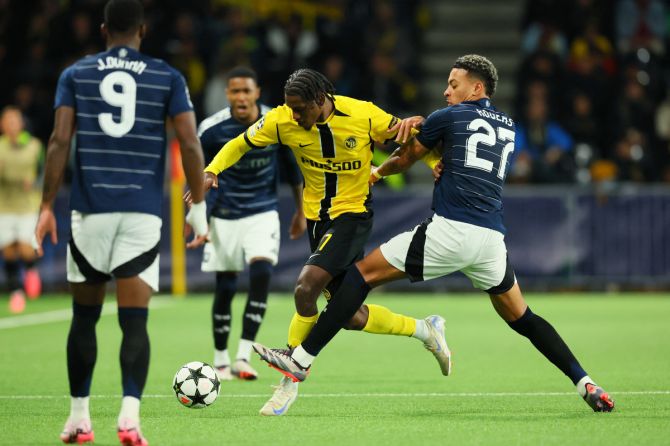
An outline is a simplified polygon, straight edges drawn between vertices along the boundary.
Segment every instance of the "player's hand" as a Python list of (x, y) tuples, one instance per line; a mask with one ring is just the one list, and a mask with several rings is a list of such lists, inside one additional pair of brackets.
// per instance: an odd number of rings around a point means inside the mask
[(377, 172), (378, 168), (374, 166), (372, 166), (368, 182), (369, 186), (371, 187), (382, 178)]
[(408, 140), (411, 135), (411, 129), (419, 129), (425, 120), (425, 118), (421, 116), (414, 116), (412, 117), (406, 118), (400, 121), (393, 126), (389, 130), (390, 133), (395, 133), (397, 130), (395, 141), (399, 143), (404, 143)]
[(56, 219), (52, 209), (46, 206), (41, 209), (33, 237), (32, 242), (32, 246), (35, 250), (39, 258), (42, 257), (44, 253), (43, 252), (42, 243), (45, 236), (50, 234), (51, 238), (51, 241), (54, 245), (58, 243)]
[(204, 200), (198, 203), (192, 203), (189, 211), (186, 216), (185, 235), (187, 238), (193, 231), (195, 235), (193, 240), (187, 244), (187, 248), (194, 248), (204, 244), (207, 238), (208, 228), (206, 210), (206, 204)]
[(291, 222), (289, 232), (290, 239), (293, 240), (297, 239), (303, 235), (306, 231), (307, 225), (305, 217), (303, 211), (296, 211), (293, 216)]
[[(209, 239), (209, 235), (207, 234), (203, 236), (194, 236), (193, 240), (186, 243), (187, 249), (195, 249), (205, 244)], [(190, 224), (186, 223), (184, 227), (184, 236), (187, 240), (193, 232), (193, 228)]]
[(218, 176), (217, 176), (210, 172), (205, 172), (204, 184), (205, 192), (211, 189), (211, 188), (218, 189)]
[(193, 202), (191, 192), (189, 189), (183, 196), (183, 199), (188, 209), (190, 209)]
[(437, 182), (441, 176), (442, 172), (444, 168), (442, 161), (438, 161), (438, 162), (434, 167), (432, 171), (432, 174), (434, 178), (434, 181)]

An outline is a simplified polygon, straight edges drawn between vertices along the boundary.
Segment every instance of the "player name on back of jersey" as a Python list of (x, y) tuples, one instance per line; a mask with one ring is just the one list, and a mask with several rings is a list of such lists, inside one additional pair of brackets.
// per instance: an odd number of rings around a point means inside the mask
[(515, 124), (512, 119), (504, 115), (495, 112), (490, 110), (476, 109), (477, 112), (480, 116), (498, 121), (503, 123), (511, 127)]
[(97, 59), (98, 67), (98, 71), (113, 69), (124, 69), (132, 71), (138, 74), (142, 74), (142, 72), (146, 69), (147, 65), (145, 62), (136, 60), (130, 60), (116, 57), (112, 56), (107, 56), (104, 61), (100, 58)]

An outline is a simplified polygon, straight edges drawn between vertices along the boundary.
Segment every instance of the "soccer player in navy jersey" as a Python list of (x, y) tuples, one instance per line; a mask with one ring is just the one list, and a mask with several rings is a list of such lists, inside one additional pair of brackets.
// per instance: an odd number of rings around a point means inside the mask
[(159, 275), (159, 246), (166, 146), (165, 121), (169, 115), (180, 144), (183, 168), (195, 202), (186, 219), (198, 235), (207, 234), (207, 225), (202, 172), (204, 165), (202, 150), (197, 136), (195, 116), (183, 76), (165, 62), (140, 53), (139, 49), (145, 30), (142, 5), (139, 0), (111, 0), (105, 5), (102, 32), (106, 40), (107, 51), (82, 58), (64, 70), (59, 79), (56, 93), (54, 128), (48, 144), (41, 209), (35, 233), (35, 247), (41, 256), (43, 238), (49, 234), (53, 243), (58, 241), (53, 205), (68, 159), (72, 137), (76, 135), (74, 175), (70, 197), (71, 233), (67, 251), (67, 276), (73, 297), (73, 315), (67, 342), (67, 361), (71, 400), (70, 415), (61, 434), (62, 442), (79, 444), (94, 441), (89, 411), (89, 393), (97, 352), (96, 325), (101, 313), (107, 281), (115, 279), (119, 323), (123, 335), (120, 352), (123, 393), (117, 429), (119, 439), (123, 445), (147, 445), (141, 433), (139, 418), (140, 400), (148, 372), (150, 348), (147, 326), (148, 306), (152, 291), (157, 291)]
[[(213, 363), (221, 380), (230, 380), (234, 376), (247, 380), (257, 379), (257, 373), (249, 363), (252, 347), (265, 313), (273, 266), (277, 264), (280, 238), (277, 191), (280, 171), (291, 186), (296, 208), (289, 232), (292, 240), (304, 234), (307, 225), (302, 207), (302, 176), (293, 156), (289, 150), (282, 150), (277, 143), (263, 149), (248, 152), (234, 165), (219, 174), (218, 187), (210, 190), (207, 196), (210, 228), (209, 240), (204, 246), (202, 271), (216, 272), (216, 285), (212, 313), (212, 324), (215, 349)], [(227, 74), (227, 97), (230, 105), (204, 120), (198, 130), (207, 163), (211, 162), (222, 146), (236, 137), (268, 112), (270, 108), (257, 102), (260, 96), (256, 73), (247, 67), (236, 67)], [(237, 288), (237, 275), (249, 264), (249, 288), (247, 301), (243, 316), (242, 331), (235, 360), (232, 364), (227, 346), (231, 323), (231, 303)]]
[(256, 343), (254, 347), (261, 357), (284, 374), (297, 381), (304, 380), (315, 357), (357, 310), (364, 301), (371, 288), (406, 277), (413, 282), (437, 278), (460, 270), (472, 281), (475, 287), (488, 293), (494, 308), (510, 327), (530, 340), (541, 353), (571, 379), (578, 392), (594, 411), (612, 411), (615, 402), (587, 374), (554, 328), (545, 320), (531, 311), (523, 297), (507, 255), (504, 237), (502, 190), (514, 145), (515, 129), (513, 120), (492, 106), (490, 98), (495, 92), (498, 77), (494, 64), (480, 55), (466, 55), (457, 59), (450, 73), (447, 89), (444, 93), (448, 106), (432, 113), (426, 120), (409, 118), (398, 133), (402, 142), (408, 128), (421, 124), (420, 133), (398, 148), (390, 158), (370, 173), (370, 184), (385, 176), (405, 171), (432, 148), (439, 147), (443, 153), (441, 174), (434, 187), (433, 207), (435, 214), (410, 231), (395, 236), (348, 269), (340, 287), (303, 343), (293, 350), (269, 349)]

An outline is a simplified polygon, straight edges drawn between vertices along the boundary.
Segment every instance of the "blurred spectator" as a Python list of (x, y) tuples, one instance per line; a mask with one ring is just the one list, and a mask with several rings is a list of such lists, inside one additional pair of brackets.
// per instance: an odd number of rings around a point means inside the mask
[(564, 92), (564, 69), (559, 57), (552, 53), (544, 51), (538, 51), (528, 56), (522, 63), (517, 76), (517, 98), (515, 108), (515, 116), (523, 116), (526, 105), (531, 98), (540, 96), (551, 105), (559, 104), (560, 99)]
[(351, 73), (345, 63), (344, 59), (340, 54), (334, 53), (327, 56), (323, 64), (322, 72), (332, 83), (335, 88), (336, 93), (340, 95), (353, 96), (355, 88)]
[(572, 157), (573, 141), (569, 134), (556, 122), (549, 119), (547, 103), (540, 99), (531, 99), (527, 107), (524, 119), (516, 124), (515, 157), (511, 174), (511, 181), (524, 182), (530, 181), (538, 183), (557, 182), (572, 182), (574, 178), (574, 161)]
[(655, 119), (656, 135), (659, 142), (659, 161), (661, 161), (663, 167), (661, 168), (660, 179), (666, 183), (670, 183), (670, 88), (667, 93), (664, 101), (658, 108), (656, 112)]
[(600, 124), (597, 116), (595, 115), (590, 97), (586, 94), (582, 92), (576, 92), (571, 96), (572, 104), (571, 111), (565, 123), (565, 128), (574, 140), (575, 144), (580, 143), (588, 145), (591, 149), (592, 153), (601, 155), (601, 149), (604, 145), (604, 138), (600, 131)]
[(389, 55), (381, 51), (377, 51), (372, 57), (370, 63), (370, 77), (366, 83), (368, 94), (372, 93), (370, 99), (381, 108), (387, 110), (393, 110), (402, 114), (408, 114), (418, 94), (418, 89), (416, 85), (409, 76), (399, 69), (393, 58)]
[(627, 79), (622, 89), (623, 96), (619, 100), (617, 108), (618, 112), (618, 128), (623, 129), (629, 127), (635, 128), (644, 133), (648, 137), (654, 134), (654, 104), (648, 96), (643, 86), (635, 79)]
[(620, 181), (629, 181), (642, 182), (652, 180), (654, 176), (653, 169), (653, 159), (649, 142), (645, 135), (634, 128), (631, 127), (626, 129), (616, 145), (615, 160), (618, 170), (618, 175), (617, 179)]
[(570, 47), (569, 66), (577, 65), (584, 59), (590, 59), (594, 60), (599, 69), (609, 76), (614, 76), (616, 68), (613, 47), (608, 39), (600, 31), (597, 22), (591, 21), (586, 24), (584, 30), (574, 38)]
[(283, 102), (283, 85), (289, 74), (299, 67), (309, 66), (320, 46), (315, 31), (304, 28), (302, 18), (298, 14), (292, 14), (286, 22), (277, 17), (271, 21), (267, 31), (265, 43), (268, 52), (264, 62), (266, 71), (268, 75), (268, 79), (264, 81), (265, 88), (269, 90), (272, 104)]
[(657, 54), (665, 53), (664, 42), (667, 29), (664, 3), (660, 0), (619, 0), (616, 9), (616, 29), (617, 45), (620, 51), (625, 54), (638, 48), (646, 48)]

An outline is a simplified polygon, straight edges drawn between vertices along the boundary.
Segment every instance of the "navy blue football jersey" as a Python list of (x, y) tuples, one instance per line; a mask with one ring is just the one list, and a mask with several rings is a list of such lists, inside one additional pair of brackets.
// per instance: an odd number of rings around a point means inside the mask
[(54, 107), (69, 106), (76, 110), (76, 132), (75, 165), (70, 204), (72, 209), (85, 213), (120, 212), (140, 212), (161, 216), (166, 149), (165, 119), (193, 109), (183, 76), (164, 61), (147, 56), (129, 47), (119, 46), (98, 54), (84, 57), (63, 71), (58, 82)]
[(502, 194), (503, 185), (509, 166), (514, 148), (515, 130), (513, 119), (495, 109), (487, 97), (477, 101), (465, 101), (459, 104), (435, 111), (426, 119), (417, 138), (427, 149), (442, 146), (444, 170), (434, 189), (433, 198), (433, 209), (437, 214), (446, 218), (496, 230), (504, 234)]
[[(280, 172), (287, 182), (293, 185), (302, 184), (302, 177), (291, 151), (276, 144), (261, 149), (252, 150), (244, 154), (238, 162), (219, 174), (219, 187), (208, 192), (207, 201), (209, 213), (216, 217), (226, 219), (237, 219), (266, 211), (277, 210), (278, 206), (277, 192)], [(248, 126), (237, 121), (232, 115), (229, 106), (204, 120), (199, 127), (198, 132), (206, 159), (206, 164), (210, 163), (223, 146), (229, 141), (247, 130)], [(259, 105), (261, 117), (270, 110), (267, 106)]]

